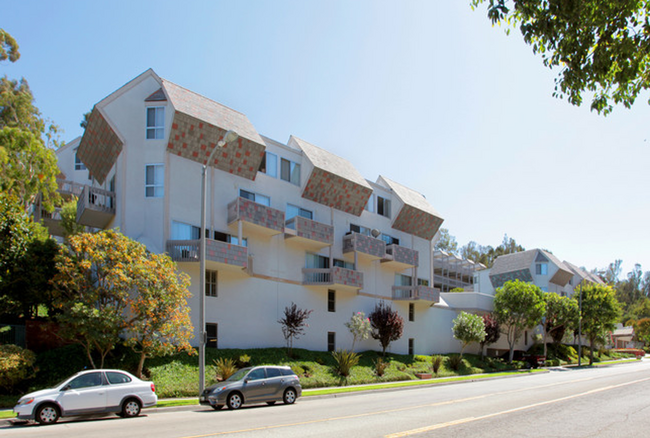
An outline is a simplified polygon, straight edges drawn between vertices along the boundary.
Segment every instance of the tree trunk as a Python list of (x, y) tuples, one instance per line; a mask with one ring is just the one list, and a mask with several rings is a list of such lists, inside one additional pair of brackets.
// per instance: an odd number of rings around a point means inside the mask
[(146, 357), (146, 355), (143, 351), (140, 356), (140, 358), (136, 372), (136, 377), (140, 378), (141, 380), (142, 376), (143, 368)]
[(97, 368), (92, 358), (90, 346), (86, 345), (85, 348), (87, 356), (93, 369), (95, 369)]

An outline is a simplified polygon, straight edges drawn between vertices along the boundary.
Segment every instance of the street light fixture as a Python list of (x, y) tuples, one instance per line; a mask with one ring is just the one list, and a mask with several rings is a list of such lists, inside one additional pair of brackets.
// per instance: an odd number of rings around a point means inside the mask
[(221, 140), (220, 139), (215, 147), (214, 147), (202, 169), (201, 219), (200, 240), (200, 287), (199, 310), (199, 394), (202, 393), (205, 387), (205, 352), (207, 340), (207, 334), (205, 330), (205, 310), (206, 268), (205, 264), (207, 239), (206, 234), (206, 180), (207, 168), (212, 160), (216, 151), (238, 138), (238, 134), (232, 130), (228, 130)]

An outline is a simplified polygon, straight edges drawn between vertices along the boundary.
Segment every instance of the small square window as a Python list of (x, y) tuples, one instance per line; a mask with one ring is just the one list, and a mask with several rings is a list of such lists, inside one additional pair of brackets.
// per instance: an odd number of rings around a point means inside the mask
[(378, 196), (377, 197), (377, 214), (381, 215), (388, 218), (391, 218), (391, 203), (389, 199)]
[(300, 164), (294, 162), (283, 158), (281, 160), (281, 179), (296, 185), (300, 185)]
[(265, 152), (264, 156), (260, 164), (259, 171), (273, 178), (277, 178), (278, 157), (274, 154), (269, 152)]
[(164, 168), (163, 164), (156, 164), (152, 165), (146, 165), (145, 170), (145, 197), (150, 198), (159, 198), (163, 197), (164, 193)]
[(537, 263), (536, 266), (536, 274), (539, 275), (548, 275), (548, 264), (546, 263)]
[(214, 323), (206, 323), (206, 348), (213, 348), (218, 349), (218, 324)]
[(87, 170), (86, 166), (85, 165), (80, 159), (78, 156), (77, 152), (75, 152), (75, 170)]
[(146, 139), (164, 139), (164, 107), (149, 107), (145, 110), (147, 111), (146, 122)]

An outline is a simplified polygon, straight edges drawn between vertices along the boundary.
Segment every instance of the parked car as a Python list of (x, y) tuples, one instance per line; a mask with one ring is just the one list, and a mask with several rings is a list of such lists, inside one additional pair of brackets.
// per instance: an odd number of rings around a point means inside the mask
[[(546, 360), (546, 356), (540, 355), (529, 354), (521, 350), (514, 350), (513, 355), (513, 360), (526, 362), (527, 368), (537, 368), (545, 365)], [(509, 357), (509, 351), (500, 356), (501, 358), (507, 361)]]
[(143, 407), (154, 406), (157, 402), (154, 383), (141, 380), (127, 372), (119, 370), (86, 370), (78, 373), (52, 388), (29, 393), (20, 399), (14, 409), (18, 419), (35, 420), (41, 424), (49, 424), (54, 423), (61, 417), (113, 413), (125, 417), (134, 417), (139, 415)]
[(287, 404), (293, 404), (302, 393), (302, 389), (298, 376), (287, 366), (258, 366), (254, 367), (243, 368), (226, 380), (206, 388), (199, 398), (201, 404), (210, 406), (217, 411), (225, 405), (230, 409), (237, 409), (244, 404), (265, 403), (272, 405), (280, 400)]

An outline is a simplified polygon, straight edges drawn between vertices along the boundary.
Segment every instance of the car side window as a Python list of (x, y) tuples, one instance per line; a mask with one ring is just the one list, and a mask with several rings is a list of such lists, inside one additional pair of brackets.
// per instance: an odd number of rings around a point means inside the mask
[(282, 374), (282, 375), (287, 376), (292, 376), (296, 374), (290, 369), (286, 369), (282, 368), (280, 370)]
[(110, 384), (122, 384), (131, 382), (132, 379), (128, 376), (122, 373), (112, 372), (106, 372), (106, 376)]
[(270, 378), (279, 377), (282, 375), (279, 368), (266, 368), (267, 377)]
[(258, 380), (263, 379), (267, 376), (265, 376), (265, 372), (263, 368), (259, 368), (252, 371), (248, 374), (247, 379), (250, 380)]
[(72, 389), (80, 389), (89, 387), (98, 386), (102, 385), (102, 378), (100, 372), (94, 372), (92, 373), (84, 374), (72, 380), (68, 385)]

